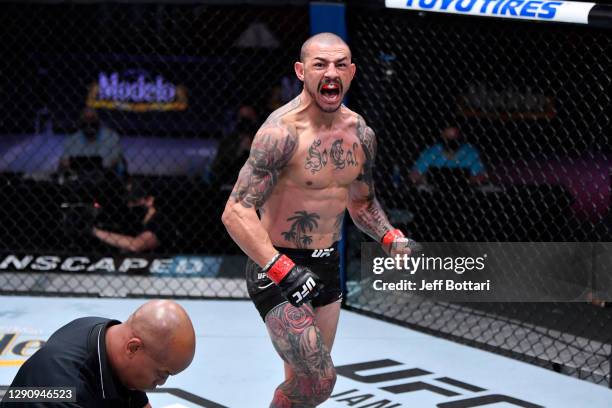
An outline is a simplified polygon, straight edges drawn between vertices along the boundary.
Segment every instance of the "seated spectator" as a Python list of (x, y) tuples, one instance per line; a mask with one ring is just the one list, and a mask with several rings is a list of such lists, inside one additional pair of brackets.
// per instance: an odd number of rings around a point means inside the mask
[(71, 158), (80, 157), (101, 157), (103, 168), (112, 170), (120, 175), (124, 175), (126, 170), (119, 136), (115, 131), (101, 124), (99, 117), (96, 111), (90, 108), (85, 108), (82, 112), (79, 123), (79, 129), (73, 134), (67, 137), (64, 143), (64, 150), (60, 160), (59, 168), (63, 171), (71, 169)]
[(472, 145), (463, 141), (458, 127), (450, 126), (444, 129), (441, 135), (442, 141), (428, 148), (421, 153), (412, 170), (410, 176), (412, 181), (417, 184), (426, 182), (426, 175), (427, 171), (434, 167), (439, 168), (464, 169), (469, 171), (470, 177), (470, 183), (476, 185), (481, 184), (486, 178), (486, 171), (480, 157), (479, 151)]
[(128, 208), (132, 210), (127, 213), (139, 217), (135, 223), (136, 225), (134, 233), (123, 233), (110, 231), (102, 228), (93, 227), (92, 232), (95, 237), (106, 244), (119, 249), (124, 252), (144, 252), (158, 249), (163, 245), (167, 249), (173, 242), (174, 227), (169, 222), (163, 211), (159, 207), (158, 203), (159, 199), (154, 196), (149, 189), (140, 183), (133, 182), (127, 185), (128, 193)]

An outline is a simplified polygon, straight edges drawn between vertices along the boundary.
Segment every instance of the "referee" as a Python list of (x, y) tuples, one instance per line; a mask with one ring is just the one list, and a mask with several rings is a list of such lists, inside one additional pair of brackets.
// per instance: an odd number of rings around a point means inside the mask
[[(195, 333), (190, 319), (185, 310), (175, 302), (164, 300), (154, 300), (146, 303), (136, 310), (125, 323), (114, 320), (97, 317), (85, 317), (74, 320), (53, 333), (44, 346), (34, 354), (23, 364), (0, 403), (0, 408), (69, 408), (107, 408), (137, 408), (150, 407), (144, 390), (163, 385), (169, 376), (178, 374), (189, 366), (195, 353)], [(62, 388), (53, 397), (62, 401), (40, 400), (36, 402), (26, 402), (22, 387), (40, 387), (41, 391), (51, 387)]]

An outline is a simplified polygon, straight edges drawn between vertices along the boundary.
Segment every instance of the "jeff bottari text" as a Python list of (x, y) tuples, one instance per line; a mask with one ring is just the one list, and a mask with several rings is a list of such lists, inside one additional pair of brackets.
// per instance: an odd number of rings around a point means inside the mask
[[(422, 254), (416, 257), (410, 257), (406, 255), (397, 255), (393, 257), (377, 257), (373, 259), (372, 273), (379, 275), (386, 271), (400, 270), (413, 275), (418, 271), (434, 272), (439, 271), (452, 271), (459, 275), (471, 271), (482, 271), (485, 267), (486, 253), (479, 257), (427, 257)], [(490, 291), (491, 283), (489, 279), (482, 281), (443, 279), (429, 280), (423, 279), (419, 282), (404, 279), (396, 282), (385, 282), (381, 279), (377, 279), (373, 283), (374, 290), (381, 291)]]

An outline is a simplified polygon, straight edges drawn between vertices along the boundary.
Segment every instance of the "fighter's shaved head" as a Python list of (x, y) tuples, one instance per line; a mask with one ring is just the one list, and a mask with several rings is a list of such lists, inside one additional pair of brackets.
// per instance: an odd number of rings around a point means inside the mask
[(351, 55), (350, 49), (344, 40), (336, 34), (328, 32), (316, 34), (306, 40), (303, 44), (301, 48), (300, 55), (300, 61), (304, 62), (312, 45), (315, 44), (325, 45), (329, 46), (338, 45), (346, 47), (349, 51), (349, 59)]

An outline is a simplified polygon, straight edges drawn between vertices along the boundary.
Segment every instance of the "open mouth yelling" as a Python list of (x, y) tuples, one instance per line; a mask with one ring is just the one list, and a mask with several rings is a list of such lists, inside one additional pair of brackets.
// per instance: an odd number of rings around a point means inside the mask
[(324, 102), (331, 104), (337, 104), (340, 100), (341, 88), (338, 83), (326, 83), (321, 86), (320, 93)]

